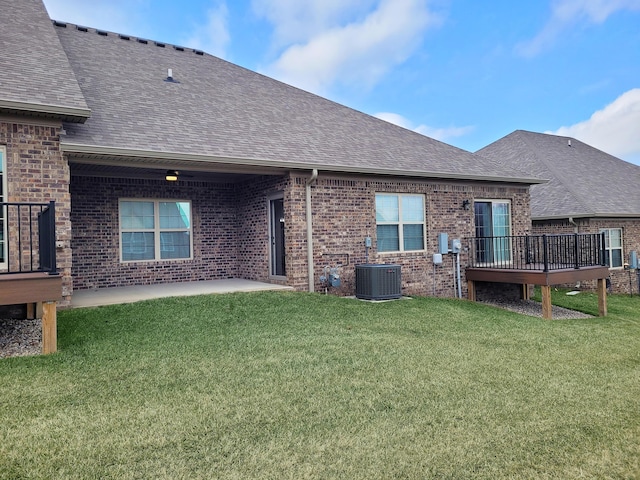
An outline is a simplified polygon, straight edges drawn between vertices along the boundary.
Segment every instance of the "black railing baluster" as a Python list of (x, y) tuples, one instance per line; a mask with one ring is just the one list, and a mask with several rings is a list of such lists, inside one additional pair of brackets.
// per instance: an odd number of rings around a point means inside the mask
[(605, 265), (604, 246), (604, 234), (586, 234), (574, 233), (572, 234), (551, 234), (522, 236), (474, 237), (469, 238), (470, 252), (469, 265), (473, 267), (486, 268), (528, 270), (542, 270), (546, 272), (563, 269), (578, 269), (585, 267)]
[[(47, 204), (25, 203), (0, 203), (0, 211), (3, 215), (0, 224), (6, 257), (2, 259), (4, 263), (0, 274), (23, 273), (42, 271), (57, 274), (57, 269), (55, 243), (55, 202), (51, 201)], [(37, 230), (34, 226), (36, 217), (34, 212), (37, 212), (38, 223)], [(35, 258), (36, 242), (38, 259)]]
[(33, 242), (33, 205), (28, 205), (28, 216), (29, 222), (28, 221), (29, 238), (29, 251), (30, 271), (34, 271), (33, 264), (33, 253), (34, 249)]
[(4, 204), (3, 205), (4, 212), (6, 217), (3, 217), (3, 229), (4, 227), (3, 236), (6, 231), (6, 240), (5, 238), (6, 246), (6, 256), (7, 270), (10, 271), (11, 265), (11, 254), (10, 256), (11, 248), (11, 238), (10, 231), (8, 227), (8, 220), (10, 213), (10, 209), (8, 205)]
[(542, 238), (543, 244), (543, 259), (544, 267), (543, 271), (547, 272), (549, 271), (548, 267), (549, 257), (548, 247), (547, 236), (543, 234)]

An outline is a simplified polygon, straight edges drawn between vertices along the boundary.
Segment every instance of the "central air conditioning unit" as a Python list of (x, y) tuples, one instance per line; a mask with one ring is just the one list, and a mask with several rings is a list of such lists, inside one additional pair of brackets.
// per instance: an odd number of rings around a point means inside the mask
[(356, 265), (356, 296), (359, 299), (374, 300), (384, 300), (401, 298), (401, 266), (393, 264), (363, 264), (361, 265)]

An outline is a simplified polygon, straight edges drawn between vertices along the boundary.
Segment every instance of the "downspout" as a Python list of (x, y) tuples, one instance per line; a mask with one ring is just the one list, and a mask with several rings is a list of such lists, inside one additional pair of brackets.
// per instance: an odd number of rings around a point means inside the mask
[(313, 244), (312, 221), (311, 187), (311, 186), (316, 180), (318, 176), (318, 170), (313, 168), (311, 176), (306, 183), (306, 211), (307, 233), (307, 252), (308, 272), (309, 292), (314, 292), (315, 288), (314, 287), (315, 280), (314, 276), (313, 255)]
[(574, 233), (579, 233), (579, 228), (577, 224), (574, 220), (573, 217), (568, 217), (568, 222), (572, 225), (574, 226)]

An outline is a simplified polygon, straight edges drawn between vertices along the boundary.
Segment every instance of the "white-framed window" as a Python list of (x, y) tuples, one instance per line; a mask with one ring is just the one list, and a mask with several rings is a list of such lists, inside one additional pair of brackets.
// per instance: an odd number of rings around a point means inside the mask
[(502, 263), (511, 261), (511, 204), (509, 200), (504, 200), (482, 199), (484, 200), (474, 200), (475, 246), (476, 263)]
[(622, 232), (622, 228), (610, 228), (606, 229), (601, 229), (599, 233), (604, 233), (605, 239), (605, 250), (604, 252), (606, 265), (612, 268), (618, 268), (623, 266), (623, 255)]
[(182, 200), (150, 199), (120, 199), (119, 204), (121, 262), (184, 259), (192, 259), (191, 201)]
[(375, 195), (376, 211), (377, 247), (378, 252), (396, 252), (423, 251), (425, 247), (425, 200), (424, 195), (416, 194), (401, 194), (379, 193)]
[[(7, 260), (7, 248), (6, 244), (7, 232), (6, 220), (6, 206), (0, 206), (0, 268), (6, 268)], [(6, 172), (7, 168), (6, 153), (6, 148), (0, 145), (0, 204), (7, 201), (7, 185)]]

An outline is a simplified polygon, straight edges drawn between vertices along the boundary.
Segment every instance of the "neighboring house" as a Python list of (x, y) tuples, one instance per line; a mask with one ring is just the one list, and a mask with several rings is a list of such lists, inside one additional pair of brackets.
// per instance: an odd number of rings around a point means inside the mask
[[(518, 130), (483, 148), (476, 153), (514, 168), (518, 168), (522, 176), (534, 176), (549, 179), (548, 183), (536, 185), (531, 188), (531, 202), (532, 234), (583, 233), (605, 233), (605, 260), (609, 268), (611, 286), (614, 292), (628, 293), (630, 288), (630, 273), (623, 268), (632, 250), (640, 253), (640, 167), (617, 158), (573, 138)], [(632, 277), (632, 289), (637, 294), (637, 279)]]

